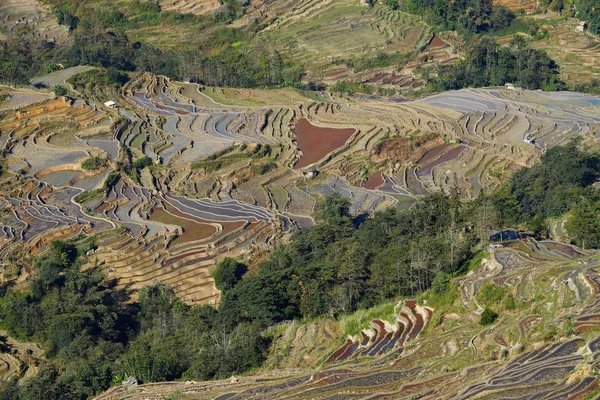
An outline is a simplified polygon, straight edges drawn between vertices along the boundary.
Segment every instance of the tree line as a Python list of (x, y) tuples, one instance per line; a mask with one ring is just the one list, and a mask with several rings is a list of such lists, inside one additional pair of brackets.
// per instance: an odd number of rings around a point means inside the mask
[(169, 287), (158, 284), (140, 289), (138, 301), (132, 302), (128, 290), (119, 288), (97, 268), (84, 271), (80, 269), (85, 260), (85, 254), (93, 245), (89, 238), (72, 242), (53, 241), (43, 256), (37, 257), (32, 277), (25, 289), (17, 289), (8, 284), (0, 285), (0, 325), (11, 336), (22, 340), (40, 343), (49, 362), (43, 364), (35, 375), (19, 385), (16, 378), (0, 384), (0, 398), (8, 400), (29, 400), (84, 399), (89, 398), (130, 376), (134, 376), (141, 382), (155, 382), (182, 378), (200, 380), (227, 377), (260, 365), (265, 356), (268, 344), (257, 325), (238, 324), (232, 329), (226, 330), (217, 323), (218, 310), (210, 306), (189, 306), (180, 301)]
[(393, 9), (400, 9), (409, 13), (422, 16), (430, 25), (439, 27), (445, 30), (453, 30), (463, 34), (478, 34), (492, 32), (501, 30), (509, 26), (515, 18), (515, 14), (509, 9), (503, 6), (495, 6), (491, 0), (385, 0), (384, 3)]
[[(137, 5), (135, 17), (126, 17), (121, 11), (97, 12), (87, 9), (77, 2), (56, 4), (53, 9), (60, 23), (67, 25), (72, 31), (72, 43), (65, 47), (58, 47), (53, 43), (31, 35), (15, 36), (0, 45), (0, 82), (14, 85), (27, 84), (32, 77), (47, 72), (52, 65), (62, 64), (66, 67), (78, 65), (91, 65), (124, 72), (140, 71), (169, 76), (174, 79), (189, 79), (212, 86), (249, 87), (295, 86), (299, 84), (303, 70), (302, 66), (285, 57), (267, 43), (253, 40), (256, 33), (251, 28), (238, 29), (225, 26), (229, 19), (224, 20), (207, 17), (161, 12), (156, 4), (132, 2), (130, 6)], [(131, 42), (126, 33), (128, 28), (159, 24), (164, 24), (173, 29), (177, 29), (178, 24), (191, 22), (202, 33), (194, 46), (180, 50), (162, 50), (147, 43)], [(240, 3), (235, 0), (224, 3), (226, 9), (235, 9)]]
[(529, 48), (523, 40), (519, 37), (512, 41), (509, 47), (500, 47), (493, 38), (485, 37), (474, 38), (468, 49), (465, 59), (452, 64), (438, 65), (433, 71), (429, 70), (423, 71), (431, 90), (437, 91), (454, 90), (468, 87), (501, 86), (508, 82), (526, 89), (541, 89), (549, 91), (564, 90), (566, 85), (560, 80), (558, 65), (549, 57), (545, 51)]

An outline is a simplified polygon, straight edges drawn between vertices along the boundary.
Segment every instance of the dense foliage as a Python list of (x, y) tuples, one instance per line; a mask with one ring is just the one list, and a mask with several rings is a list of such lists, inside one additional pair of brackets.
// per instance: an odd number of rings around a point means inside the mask
[(542, 158), (541, 162), (531, 168), (519, 170), (507, 184), (493, 194), (493, 200), (499, 213), (500, 221), (507, 226), (514, 225), (535, 219), (545, 219), (549, 217), (557, 217), (597, 197), (596, 190), (591, 186), (600, 176), (600, 159), (598, 155), (585, 152), (579, 149), (576, 141), (565, 146), (555, 147), (547, 151)]
[(80, 254), (89, 249), (89, 241), (80, 242), (78, 246), (54, 241), (47, 252), (36, 260), (34, 272), (26, 292), (7, 286), (0, 287), (0, 326), (12, 336), (20, 339), (41, 343), (51, 364), (46, 366), (22, 385), (17, 386), (13, 380), (0, 387), (0, 398), (25, 400), (36, 399), (80, 399), (89, 398), (127, 376), (134, 376), (142, 382), (170, 380), (184, 376), (190, 379), (224, 378), (259, 365), (264, 358), (267, 344), (257, 326), (238, 324), (232, 329), (225, 330), (217, 324), (218, 311), (210, 306), (187, 306), (178, 299), (170, 288), (160, 285), (142, 288), (137, 302), (132, 303), (127, 292), (114, 286), (98, 268), (83, 271), (79, 268), (86, 259)]
[[(0, 43), (0, 83), (25, 84), (34, 76), (43, 73), (50, 67), (59, 63), (65, 66), (86, 65), (106, 68), (109, 72), (93, 79), (94, 72), (89, 73), (84, 82), (75, 82), (85, 88), (87, 94), (92, 94), (95, 88), (110, 88), (124, 83), (126, 77), (117, 71), (142, 71), (165, 75), (177, 79), (191, 79), (211, 86), (256, 87), (298, 85), (303, 71), (300, 65), (284, 57), (267, 43), (254, 42), (255, 31), (250, 28), (231, 28), (225, 24), (243, 12), (241, 3), (236, 0), (224, 1), (222, 7), (210, 17), (164, 12), (155, 3), (130, 2), (110, 11), (99, 11), (85, 2), (64, 2), (60, 0), (50, 0), (59, 22), (69, 27), (73, 32), (72, 44), (65, 48), (55, 48), (55, 44), (32, 34), (14, 38), (6, 43)], [(191, 24), (201, 33), (190, 48), (167, 50), (162, 50), (147, 43), (137, 41), (131, 42), (127, 34), (128, 29), (155, 26), (174, 30), (181, 24)], [(102, 100), (102, 96), (91, 96)]]
[(589, 31), (596, 35), (600, 34), (600, 1), (596, 0), (577, 0), (577, 17), (581, 20), (586, 21)]
[(120, 89), (129, 79), (125, 73), (121, 72), (114, 68), (110, 67), (106, 69), (97, 69), (74, 75), (69, 80), (73, 87), (86, 98), (98, 100), (102, 102), (116, 99), (120, 97)]
[(310, 317), (324, 314), (335, 315), (351, 312), (360, 307), (368, 307), (396, 296), (410, 296), (428, 288), (436, 275), (441, 272), (452, 274), (460, 270), (469, 256), (473, 243), (472, 234), (459, 234), (461, 222), (458, 213), (459, 204), (455, 199), (440, 195), (428, 197), (408, 211), (398, 212), (392, 209), (380, 213), (356, 227), (349, 213), (349, 201), (333, 194), (319, 204), (316, 214), (317, 225), (296, 235), (292, 242), (275, 250), (269, 260), (260, 266), (258, 274), (246, 277), (224, 293), (219, 317), (225, 326), (232, 326), (239, 320), (258, 323), (265, 327), (277, 321), (303, 316)]
[(470, 46), (465, 59), (456, 63), (451, 64), (439, 65), (435, 74), (431, 74), (427, 76), (429, 83), (433, 89), (438, 91), (459, 89), (467, 87), (495, 86), (513, 83), (526, 89), (541, 89), (553, 91), (563, 89), (565, 84), (560, 81), (558, 67), (554, 61), (550, 59), (544, 51), (529, 48), (519, 41), (514, 41), (510, 47), (501, 47), (491, 38), (484, 37), (482, 38), (474, 39)]
[(500, 30), (510, 25), (515, 17), (514, 13), (505, 7), (501, 6), (494, 6), (492, 0), (461, 0), (457, 1), (441, 0), (387, 0), (386, 3), (393, 8), (399, 8), (411, 13), (423, 16), (431, 25), (438, 26), (448, 30), (455, 30), (461, 33), (482, 33)]

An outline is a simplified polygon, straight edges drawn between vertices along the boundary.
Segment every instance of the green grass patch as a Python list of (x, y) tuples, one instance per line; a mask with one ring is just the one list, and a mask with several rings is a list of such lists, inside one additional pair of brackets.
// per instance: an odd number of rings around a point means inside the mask
[(96, 156), (92, 156), (94, 157), (90, 157), (83, 162), (82, 161), (81, 167), (86, 170), (97, 170), (101, 168), (105, 165), (106, 161), (106, 159), (102, 157)]
[(478, 268), (483, 260), (484, 259), (489, 257), (490, 253), (486, 251), (480, 251), (470, 260), (468, 265), (467, 272), (467, 273), (473, 271)]
[(103, 189), (94, 189), (96, 190), (89, 191), (85, 191), (75, 196), (74, 200), (78, 203), (82, 204), (92, 199), (93, 198), (103, 196), (105, 192), (104, 191)]
[(483, 306), (486, 307), (496, 305), (502, 302), (507, 294), (508, 290), (504, 287), (495, 284), (490, 282), (486, 282), (480, 289), (476, 296), (477, 301)]
[(448, 286), (447, 290), (441, 293), (435, 293), (432, 289), (425, 292), (418, 297), (418, 302), (434, 309), (433, 315), (428, 327), (427, 331), (440, 325), (442, 321), (443, 314), (448, 313), (459, 313), (463, 310), (463, 306), (460, 300), (460, 290), (458, 284), (455, 282), (451, 281)]
[(369, 322), (374, 319), (380, 319), (392, 322), (395, 318), (395, 307), (398, 301), (394, 301), (372, 307), (372, 308), (365, 310), (359, 310), (352, 314), (342, 317), (340, 321), (340, 325), (344, 333), (343, 337), (350, 335), (358, 335), (361, 330), (369, 327)]
[(495, 36), (505, 36), (514, 35), (519, 33), (523, 33), (531, 36), (535, 38), (540, 34), (540, 27), (538, 22), (530, 18), (515, 18), (509, 26), (499, 31), (495, 32)]

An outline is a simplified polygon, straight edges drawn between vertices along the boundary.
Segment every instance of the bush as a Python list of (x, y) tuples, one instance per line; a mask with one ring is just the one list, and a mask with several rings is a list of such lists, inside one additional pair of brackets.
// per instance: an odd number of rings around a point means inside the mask
[(107, 176), (104, 187), (106, 192), (108, 192), (115, 186), (118, 181), (120, 177), (119, 173), (116, 172), (112, 172)]
[(517, 306), (518, 306), (517, 301), (514, 296), (510, 293), (506, 296), (506, 297), (503, 303), (504, 307), (508, 310), (511, 311), (516, 310)]
[(94, 156), (87, 159), (81, 164), (82, 168), (86, 170), (97, 170), (101, 168), (105, 165), (106, 161), (106, 159), (98, 156)]
[(497, 319), (499, 315), (495, 312), (488, 308), (486, 308), (481, 315), (480, 322), (481, 325), (484, 326), (489, 325), (495, 322)]
[(435, 277), (432, 282), (431, 287), (431, 289), (434, 293), (439, 294), (444, 293), (448, 288), (450, 281), (450, 275), (443, 272), (439, 272)]
[(489, 306), (494, 305), (499, 303), (503, 300), (507, 293), (507, 289), (503, 287), (490, 282), (488, 282), (482, 286), (477, 294), (477, 300), (485, 306)]
[(139, 159), (135, 160), (133, 164), (134, 168), (139, 170), (151, 165), (152, 165), (152, 159), (146, 156)]
[(56, 96), (64, 96), (68, 94), (68, 89), (65, 87), (61, 85), (55, 85), (53, 88), (53, 92), (54, 92)]
[(259, 175), (263, 175), (272, 170), (276, 167), (276, 164), (271, 162), (265, 162), (267, 163), (253, 164), (252, 167), (253, 171)]

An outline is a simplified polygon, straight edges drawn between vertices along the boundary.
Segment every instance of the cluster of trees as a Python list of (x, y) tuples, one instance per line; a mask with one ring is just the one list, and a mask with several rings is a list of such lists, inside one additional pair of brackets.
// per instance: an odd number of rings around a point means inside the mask
[(105, 165), (107, 160), (105, 158), (98, 156), (93, 156), (83, 161), (81, 165), (83, 169), (88, 170), (97, 170), (101, 168)]
[(0, 326), (15, 338), (41, 343), (51, 364), (40, 368), (39, 372), (22, 385), (13, 380), (0, 385), (0, 398), (10, 400), (49, 399), (81, 399), (90, 398), (127, 376), (134, 376), (143, 382), (171, 380), (183, 377), (187, 379), (202, 379), (223, 378), (260, 365), (265, 356), (268, 342), (261, 336), (258, 325), (239, 324), (226, 330), (218, 324), (219, 311), (209, 306), (189, 306), (181, 302), (167, 286), (155, 285), (141, 289), (138, 302), (131, 302), (128, 291), (114, 287), (115, 283), (106, 279), (102, 271), (95, 269), (80, 271), (85, 252), (91, 247), (89, 240), (81, 240), (77, 245), (54, 241), (47, 252), (36, 260), (35, 269), (26, 291), (4, 285), (0, 287)]
[[(189, 78), (211, 86), (247, 87), (294, 86), (299, 84), (303, 70), (302, 66), (285, 58), (266, 43), (249, 44), (256, 33), (250, 28), (238, 29), (224, 26), (233, 16), (239, 15), (245, 6), (243, 2), (232, 0), (225, 1), (219, 17), (214, 18), (165, 12), (161, 12), (157, 4), (136, 2), (127, 3), (129, 17), (119, 10), (101, 11), (85, 6), (86, 2), (64, 2), (56, 0), (51, 3), (60, 23), (67, 25), (74, 32), (71, 46), (58, 48), (53, 43), (34, 36), (16, 37), (0, 45), (0, 82), (14, 85), (27, 83), (34, 76), (41, 74), (51, 65), (62, 64), (66, 66), (85, 65), (104, 67), (110, 71), (92, 83), (89, 75), (84, 83), (89, 92), (102, 84), (110, 90), (116, 84), (122, 85), (126, 79), (120, 71), (142, 71), (165, 75), (177, 79)], [(131, 42), (126, 33), (128, 29), (154, 25), (160, 25), (176, 29), (180, 23), (193, 23), (199, 34), (195, 44), (180, 50), (162, 50), (147, 43)]]
[(69, 79), (69, 83), (80, 93), (86, 98), (91, 99), (95, 99), (103, 102), (110, 99), (115, 99), (120, 97), (120, 90), (123, 85), (129, 81), (129, 77), (124, 73), (112, 67), (105, 69), (97, 69), (74, 75)]
[(466, 225), (460, 214), (460, 204), (456, 199), (439, 194), (427, 198), (415, 205), (409, 211), (399, 212), (390, 208), (357, 226), (349, 214), (349, 201), (337, 195), (331, 195), (318, 205), (316, 212), (316, 226), (298, 233), (290, 243), (275, 250), (268, 261), (259, 266), (258, 273), (239, 280), (231, 278), (235, 273), (229, 272), (219, 316), (224, 326), (232, 326), (239, 320), (266, 326), (279, 321), (301, 317), (312, 317), (325, 314), (334, 316), (371, 306), (398, 296), (412, 296), (428, 288), (437, 273), (454, 274), (463, 268), (476, 238), (473, 234), (459, 234)]
[(545, 221), (549, 218), (559, 217), (572, 212), (565, 226), (574, 243), (585, 248), (600, 248), (600, 193), (593, 185), (600, 177), (600, 157), (596, 154), (587, 153), (577, 148), (579, 142), (575, 141), (565, 146), (556, 147), (547, 151), (541, 162), (531, 168), (518, 171), (510, 181), (491, 196), (498, 210), (499, 222), (506, 226), (515, 226), (526, 221), (535, 233), (543, 235), (547, 228)]
[(45, 66), (52, 61), (54, 45), (48, 42), (27, 37), (14, 37), (4, 42), (0, 41), (0, 83), (12, 85), (26, 84), (34, 76), (44, 71)]
[(437, 91), (461, 89), (461, 88), (500, 85), (511, 82), (526, 89), (540, 89), (552, 91), (564, 89), (565, 85), (559, 78), (558, 66), (544, 51), (530, 48), (521, 40), (517, 39), (512, 42), (510, 47), (501, 47), (492, 38), (482, 37), (473, 40), (469, 48), (465, 59), (453, 64), (439, 65), (435, 74), (426, 73), (426, 77), (432, 89)]
[(460, 0), (456, 1), (442, 0), (407, 0), (403, 1), (395, 0), (386, 0), (386, 4), (393, 8), (402, 9), (410, 13), (423, 16), (431, 25), (438, 26), (448, 30), (454, 30), (460, 33), (469, 33), (473, 34), (490, 32), (502, 30), (510, 25), (515, 18), (514, 13), (504, 6), (494, 6), (492, 0)]
[(588, 25), (588, 30), (596, 35), (600, 34), (600, 1), (596, 0), (577, 0), (576, 4), (577, 6), (577, 17), (581, 20), (586, 21)]

